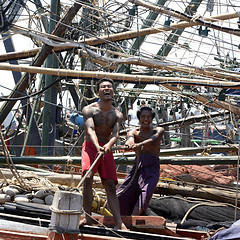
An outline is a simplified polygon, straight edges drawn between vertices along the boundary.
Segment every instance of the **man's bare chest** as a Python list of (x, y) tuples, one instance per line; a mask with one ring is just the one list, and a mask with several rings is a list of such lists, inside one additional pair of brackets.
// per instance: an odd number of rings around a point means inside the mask
[(155, 131), (151, 131), (147, 132), (143, 133), (144, 132), (139, 132), (136, 134), (136, 138), (137, 142), (141, 142), (152, 137), (154, 135)]
[(112, 128), (115, 124), (117, 120), (117, 116), (115, 112), (116, 111), (105, 111), (107, 112), (97, 110), (95, 112), (94, 110), (93, 117), (94, 123), (96, 127), (107, 127)]

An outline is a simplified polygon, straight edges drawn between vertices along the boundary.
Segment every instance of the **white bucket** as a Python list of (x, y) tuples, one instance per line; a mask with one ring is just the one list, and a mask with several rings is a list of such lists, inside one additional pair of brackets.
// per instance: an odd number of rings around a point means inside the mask
[(81, 194), (77, 192), (60, 191), (56, 191), (55, 196), (54, 194), (53, 202), (50, 208), (52, 211), (51, 218), (51, 222), (49, 227), (51, 230), (55, 230), (58, 232), (73, 232), (77, 230), (78, 232), (79, 228), (79, 224), (81, 215), (83, 210), (82, 209), (83, 203)]

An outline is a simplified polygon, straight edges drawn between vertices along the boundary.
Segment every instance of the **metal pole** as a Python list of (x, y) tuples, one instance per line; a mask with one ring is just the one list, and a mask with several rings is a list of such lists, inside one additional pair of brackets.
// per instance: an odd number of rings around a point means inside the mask
[[(54, 155), (55, 135), (56, 130), (55, 127), (56, 110), (57, 94), (56, 88), (53, 86), (45, 92), (44, 98), (43, 119), (42, 136), (42, 140), (41, 155)], [(60, 1), (58, 0), (51, 0), (51, 11), (50, 18), (49, 33), (51, 33), (55, 27), (56, 25), (57, 20), (58, 22), (57, 16), (59, 16), (60, 6)], [(51, 68), (56, 68), (58, 67), (58, 63), (56, 58), (54, 54), (52, 54), (47, 57), (46, 63), (46, 67)], [(55, 81), (56, 77), (52, 75), (45, 75), (45, 87), (49, 86), (51, 83)]]

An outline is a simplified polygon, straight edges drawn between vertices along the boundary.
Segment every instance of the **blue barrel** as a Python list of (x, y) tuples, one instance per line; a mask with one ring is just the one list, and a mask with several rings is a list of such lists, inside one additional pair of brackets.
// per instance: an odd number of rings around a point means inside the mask
[(79, 127), (85, 126), (84, 125), (84, 123), (83, 116), (77, 113), (73, 113), (70, 117), (70, 121), (75, 124)]

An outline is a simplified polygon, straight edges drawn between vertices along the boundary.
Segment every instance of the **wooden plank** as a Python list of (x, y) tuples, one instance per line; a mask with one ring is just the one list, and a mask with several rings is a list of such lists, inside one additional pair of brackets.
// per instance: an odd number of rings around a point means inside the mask
[[(162, 217), (158, 216), (122, 216), (122, 220), (124, 224), (125, 224), (127, 228), (137, 227), (141, 226), (147, 228), (145, 227), (149, 227), (154, 228), (152, 227), (158, 228), (162, 228), (162, 229), (166, 227), (166, 219)], [(93, 216), (97, 224), (100, 224), (104, 226), (110, 227), (114, 227), (114, 220), (112, 216)]]
[(0, 230), (0, 239), (9, 240), (40, 240), (44, 240), (49, 238), (45, 235), (40, 235), (24, 232), (10, 231)]

